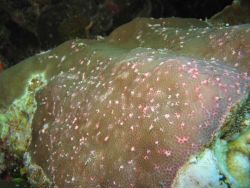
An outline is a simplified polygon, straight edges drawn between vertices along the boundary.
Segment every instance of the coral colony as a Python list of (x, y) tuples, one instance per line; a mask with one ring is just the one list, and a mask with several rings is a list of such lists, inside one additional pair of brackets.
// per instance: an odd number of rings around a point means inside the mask
[[(50, 51), (35, 56), (0, 74), (0, 109), (1, 139), (4, 145), (1, 150), (1, 155), (11, 155), (23, 160), (29, 182), (35, 187), (164, 187), (216, 187), (223, 188), (228, 186), (245, 188), (250, 186), (249, 160), (250, 122), (249, 75), (250, 67), (250, 25), (228, 26), (215, 26), (199, 20), (170, 18), (157, 20), (149, 19), (137, 19), (117, 29), (108, 38), (96, 40), (77, 40), (69, 41)], [(1, 166), (2, 170), (9, 167), (3, 156)]]

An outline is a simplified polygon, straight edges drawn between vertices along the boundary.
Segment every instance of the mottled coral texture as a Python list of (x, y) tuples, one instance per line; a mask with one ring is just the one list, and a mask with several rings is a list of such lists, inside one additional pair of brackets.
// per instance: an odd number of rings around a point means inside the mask
[[(33, 72), (45, 72), (49, 82), (47, 86), (38, 93), (36, 97), (38, 105), (32, 124), (33, 130), (30, 150), (33, 162), (41, 166), (53, 183), (59, 187), (170, 187), (178, 169), (194, 154), (201, 150), (203, 146), (210, 143), (214, 134), (222, 125), (231, 108), (247, 96), (249, 80), (250, 34), (249, 25), (230, 27), (213, 27), (204, 22), (191, 19), (165, 19), (155, 20), (137, 19), (113, 32), (109, 38), (98, 41), (78, 40), (68, 42), (51, 51), (32, 58), (23, 64), (27, 74), (22, 76), (19, 82), (24, 82)], [(22, 92), (22, 87), (18, 86), (15, 93), (7, 96), (0, 94), (9, 103)], [(9, 78), (9, 85), (15, 84), (16, 78)], [(21, 74), (14, 68), (8, 73), (15, 72), (17, 76)]]
[[(131, 60), (127, 58), (118, 63), (108, 62), (98, 62), (88, 76), (83, 70), (77, 74), (78, 69), (69, 73), (60, 75), (53, 79), (47, 87), (38, 95), (37, 100), (42, 102), (39, 106), (33, 123), (34, 127), (32, 145), (33, 157), (36, 163), (42, 166), (45, 171), (59, 187), (78, 187), (82, 185), (109, 187), (156, 187), (162, 185), (170, 186), (176, 172), (190, 156), (200, 149), (202, 145), (207, 143), (220, 124), (229, 108), (245, 94), (245, 84), (241, 75), (234, 70), (220, 65), (184, 57), (170, 57), (166, 54), (159, 55), (156, 51), (146, 54), (144, 49)], [(82, 70), (87, 69), (92, 65), (83, 60)]]

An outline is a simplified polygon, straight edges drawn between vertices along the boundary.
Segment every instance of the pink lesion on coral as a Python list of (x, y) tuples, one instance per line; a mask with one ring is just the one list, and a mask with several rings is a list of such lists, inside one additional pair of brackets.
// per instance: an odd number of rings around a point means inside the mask
[(161, 148), (157, 150), (157, 153), (161, 155), (163, 155), (167, 157), (170, 157), (172, 155), (172, 151), (167, 149), (161, 149)]
[(189, 137), (184, 136), (180, 137), (179, 136), (175, 136), (176, 139), (179, 144), (184, 144), (188, 142), (189, 141)]
[[(148, 182), (148, 178), (155, 175), (150, 185), (156, 185), (160, 181), (165, 181), (165, 177), (169, 178), (166, 185), (170, 185), (171, 181), (180, 166), (187, 160), (189, 155), (198, 151), (211, 137), (220, 124), (221, 115), (227, 110), (227, 102), (230, 98), (233, 103), (240, 97), (236, 90), (230, 89), (226, 92), (224, 87), (228, 88), (228, 84), (233, 84), (235, 88), (244, 90), (244, 83), (237, 77), (238, 73), (233, 71), (228, 73), (228, 76), (222, 74), (221, 69), (216, 67), (216, 73), (204, 62), (195, 62), (189, 59), (167, 59), (152, 69), (151, 64), (141, 63), (141, 59), (148, 60), (145, 54), (136, 59), (128, 64), (113, 64), (112, 73), (104, 71), (102, 78), (96, 77), (96, 73), (90, 73), (94, 76), (85, 78), (84, 84), (77, 80), (63, 83), (61, 78), (55, 79), (38, 97), (47, 97), (47, 107), (40, 105), (35, 120), (34, 131), (39, 130), (40, 117), (49, 119), (53, 124), (48, 130), (49, 134), (56, 135), (49, 143), (48, 134), (39, 135), (39, 141), (35, 138), (32, 142), (36, 143), (40, 149), (34, 148), (37, 153), (34, 158), (39, 162), (39, 155), (43, 155), (49, 160), (43, 167), (57, 167), (58, 172), (62, 172), (55, 181), (60, 185), (66, 185), (63, 177), (77, 173), (83, 178), (96, 177), (94, 186), (103, 181), (108, 184), (113, 181), (126, 186), (133, 184), (139, 179), (143, 182)], [(60, 165), (70, 158), (74, 157), (68, 165), (75, 165), (75, 168), (68, 168), (67, 174)], [(73, 130), (64, 124), (76, 124), (80, 128)], [(53, 147), (60, 139), (62, 143), (60, 148)], [(87, 163), (84, 170), (77, 166), (82, 163)], [(46, 172), (52, 176), (56, 173), (50, 169)], [(63, 106), (64, 110), (59, 110), (54, 106)], [(60, 100), (56, 100), (53, 96), (60, 95)], [(63, 84), (67, 85), (58, 89), (54, 89)], [(74, 146), (68, 151), (67, 145)], [(82, 101), (81, 105), (77, 105), (77, 101)], [(100, 69), (105, 65), (97, 65)], [(61, 120), (54, 123), (53, 119)], [(88, 179), (81, 182), (88, 183)], [(100, 171), (100, 162), (103, 166)], [(127, 173), (132, 173), (130, 178)], [(74, 93), (75, 97), (69, 97)], [(81, 86), (86, 89), (80, 90)], [(77, 185), (76, 181), (71, 184)], [(75, 115), (77, 119), (74, 123)], [(78, 154), (74, 154), (77, 149)]]

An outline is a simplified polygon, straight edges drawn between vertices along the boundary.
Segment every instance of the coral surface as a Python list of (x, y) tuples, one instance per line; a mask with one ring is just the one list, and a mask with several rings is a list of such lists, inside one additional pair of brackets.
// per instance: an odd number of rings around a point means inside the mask
[[(249, 91), (250, 56), (250, 25), (223, 26), (194, 19), (168, 18), (170, 19), (137, 19), (115, 30), (109, 37), (96, 40), (75, 40), (66, 42), (54, 49), (34, 56), (0, 74), (0, 115), (2, 154), (6, 151), (17, 158), (23, 159), (28, 179), (33, 186), (39, 187), (183, 187), (188, 184), (193, 187), (245, 187), (249, 187), (249, 116), (250, 112)], [(207, 172), (204, 166), (209, 166)]]

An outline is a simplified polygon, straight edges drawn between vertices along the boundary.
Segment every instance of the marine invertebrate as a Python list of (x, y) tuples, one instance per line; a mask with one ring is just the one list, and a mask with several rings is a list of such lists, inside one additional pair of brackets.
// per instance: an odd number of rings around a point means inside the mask
[[(8, 74), (14, 73), (20, 77), (19, 82), (25, 83), (35, 71), (43, 75), (44, 84), (32, 94), (32, 101), (35, 101), (35, 111), (23, 110), (32, 115), (32, 140), (28, 149), (22, 152), (30, 181), (34, 186), (77, 187), (182, 187), (184, 182), (196, 187), (210, 185), (224, 187), (228, 185), (243, 187), (248, 186), (249, 171), (238, 171), (235, 162), (237, 158), (245, 159), (250, 155), (247, 144), (249, 135), (249, 42), (249, 25), (220, 28), (211, 26), (205, 22), (194, 20), (171, 19), (151, 20), (142, 19), (134, 21), (113, 32), (108, 38), (97, 41), (81, 40), (68, 41), (55, 49), (28, 59), (26, 62), (0, 74), (0, 84), (9, 79), (9, 86), (1, 84), (0, 89), (8, 92), (11, 85), (14, 92), (0, 93), (0, 108), (5, 109), (12, 104), (14, 99), (18, 98), (24, 101), (22, 95), (27, 89), (20, 84), (16, 85), (17, 80)], [(205, 174), (203, 166), (210, 163), (210, 169)], [(207, 176), (209, 181), (204, 181), (200, 174)], [(17, 72), (22, 65), (21, 72)], [(1, 120), (1, 125), (6, 122)], [(9, 117), (4, 115), (2, 119)]]
[[(94, 66), (89, 75), (85, 71), (77, 76), (77, 69), (71, 73), (59, 75), (40, 94), (37, 99), (44, 104), (39, 105), (33, 124), (33, 132), (31, 148), (31, 153), (33, 161), (41, 166), (49, 177), (53, 179), (54, 183), (60, 187), (72, 186), (76, 187), (86, 184), (92, 186), (142, 187), (156, 187), (160, 184), (169, 187), (177, 171), (187, 160), (192, 155), (209, 142), (213, 134), (219, 128), (230, 108), (244, 96), (246, 91), (244, 82), (240, 74), (221, 65), (211, 66), (210, 62), (193, 60), (186, 57), (168, 57), (167, 53), (145, 50), (139, 50), (128, 55), (132, 60), (125, 58), (119, 63), (108, 62), (104, 63), (100, 62)], [(83, 73), (87, 77), (82, 77)]]

